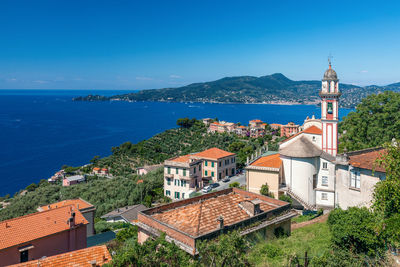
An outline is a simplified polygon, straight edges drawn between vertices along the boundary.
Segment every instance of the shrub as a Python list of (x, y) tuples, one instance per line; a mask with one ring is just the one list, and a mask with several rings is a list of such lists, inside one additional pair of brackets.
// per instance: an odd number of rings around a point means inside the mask
[(285, 194), (279, 196), (279, 200), (286, 201), (284, 202), (289, 202), (291, 205), (293, 201), (291, 197), (287, 195), (283, 195)]
[(332, 236), (332, 244), (337, 248), (348, 249), (356, 253), (366, 254), (373, 257), (383, 255), (384, 243), (378, 234), (377, 235), (376, 219), (375, 215), (365, 208), (352, 207), (346, 210), (336, 209), (331, 212), (328, 218), (328, 223)]
[(228, 187), (233, 188), (237, 188), (241, 185), (240, 184), (239, 182), (234, 182), (228, 185), (230, 186)]

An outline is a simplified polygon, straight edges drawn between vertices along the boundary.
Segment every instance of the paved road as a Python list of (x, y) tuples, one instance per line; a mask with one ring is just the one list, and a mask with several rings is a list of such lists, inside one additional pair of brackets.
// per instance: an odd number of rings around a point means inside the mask
[[(245, 173), (241, 174), (231, 177), (229, 182), (225, 183), (221, 181), (217, 182), (221, 185), (216, 188), (213, 189), (212, 192), (217, 191), (219, 191), (228, 188), (231, 183), (235, 182), (239, 182), (241, 186), (242, 185), (245, 185), (246, 183)], [(203, 194), (201, 189), (197, 192)]]

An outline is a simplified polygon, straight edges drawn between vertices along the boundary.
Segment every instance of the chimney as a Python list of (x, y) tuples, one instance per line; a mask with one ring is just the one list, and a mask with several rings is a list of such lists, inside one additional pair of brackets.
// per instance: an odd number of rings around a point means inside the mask
[(253, 199), (255, 200), (246, 200), (239, 203), (239, 207), (243, 209), (250, 217), (252, 217), (260, 213), (261, 211), (260, 206), (261, 200), (257, 199)]
[(97, 261), (95, 260), (91, 260), (93, 261), (89, 261), (90, 266), (94, 267), (98, 266), (97, 263)]
[(223, 216), (220, 215), (219, 217), (218, 215), (217, 222), (219, 222), (219, 228), (217, 229), (223, 229), (224, 227), (224, 220)]
[(68, 221), (68, 223), (71, 229), (72, 228), (75, 226), (75, 212), (72, 212), (71, 216)]
[(51, 209), (51, 206), (50, 205), (46, 206), (49, 208), (47, 209)]

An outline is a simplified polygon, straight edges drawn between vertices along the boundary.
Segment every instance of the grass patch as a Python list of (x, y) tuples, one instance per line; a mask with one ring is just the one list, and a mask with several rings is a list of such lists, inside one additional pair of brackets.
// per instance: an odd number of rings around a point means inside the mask
[(311, 220), (315, 218), (315, 214), (310, 214), (306, 215), (301, 215), (296, 217), (292, 219), (292, 223), (293, 222), (299, 223)]
[(304, 257), (305, 250), (306, 252), (307, 250), (310, 261), (312, 257), (321, 255), (325, 252), (329, 250), (330, 244), (330, 237), (331, 237), (328, 226), (325, 221), (324, 223), (318, 223), (294, 230), (291, 236), (287, 237), (270, 240), (256, 244), (251, 250), (249, 254), (249, 261), (256, 266), (288, 266), (288, 262), (290, 257), (297, 254), (300, 257)]

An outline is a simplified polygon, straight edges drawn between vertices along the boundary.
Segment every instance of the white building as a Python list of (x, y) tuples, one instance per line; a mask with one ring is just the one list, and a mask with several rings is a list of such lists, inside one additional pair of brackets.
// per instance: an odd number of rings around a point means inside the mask
[[(338, 143), (338, 102), (341, 94), (336, 73), (329, 64), (329, 69), (325, 72), (319, 94), (321, 98), (321, 118), (320, 122), (314, 118), (302, 132), (292, 136), (281, 143), (279, 152), (283, 163), (285, 186), (281, 186), (282, 190), (297, 200), (307, 209), (313, 209), (322, 208), (329, 209), (339, 206), (345, 208), (352, 206), (368, 206), (371, 202), (374, 185), (381, 179), (386, 178), (383, 168), (373, 173), (373, 164), (383, 150), (375, 149), (351, 152), (346, 155), (337, 155)], [(321, 125), (322, 129), (317, 126)]]

